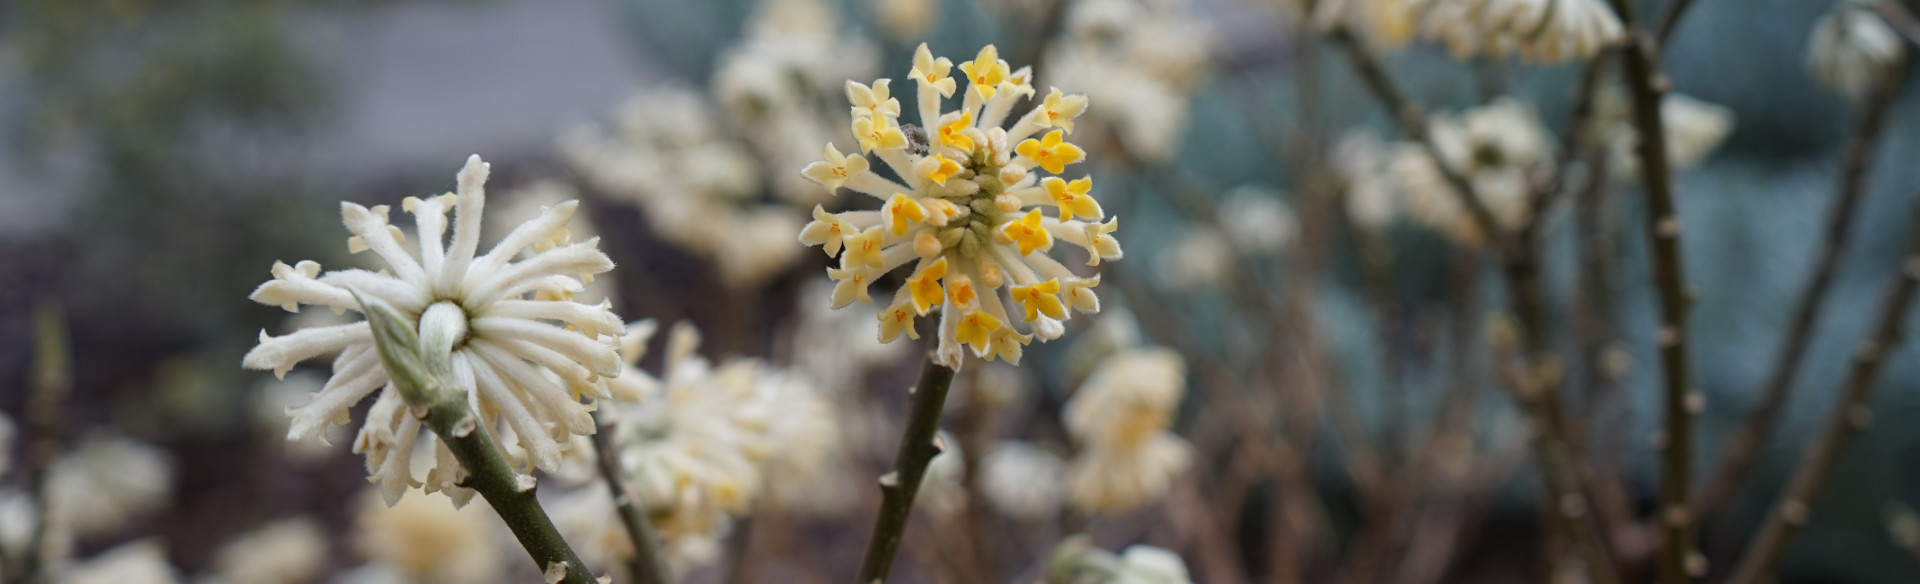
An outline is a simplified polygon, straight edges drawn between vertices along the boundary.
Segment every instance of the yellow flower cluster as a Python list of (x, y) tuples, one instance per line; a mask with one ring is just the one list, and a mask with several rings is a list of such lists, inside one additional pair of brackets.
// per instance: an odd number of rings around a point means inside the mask
[[(959, 89), (951, 60), (935, 57), (924, 43), (916, 51), (909, 77), (917, 87), (918, 127), (900, 124), (900, 102), (891, 96), (891, 79), (846, 84), (859, 153), (843, 154), (829, 144), (822, 159), (801, 173), (834, 193), (843, 188), (882, 200), (882, 209), (831, 213), (819, 206), (798, 239), (840, 259), (839, 266), (827, 271), (835, 283), (833, 307), (871, 300), (867, 288), (880, 276), (915, 261), (910, 278), (880, 315), (882, 343), (904, 335), (918, 339), (914, 318), (940, 310), (938, 358), (943, 365), (959, 367), (965, 346), (977, 357), (1017, 363), (1026, 344), (1060, 336), (1070, 309), (1097, 313), (1099, 304), (1092, 290), (1100, 278), (1079, 276), (1048, 254), (1059, 240), (1084, 249), (1089, 267), (1123, 255), (1114, 236), (1118, 220), (1106, 218), (1092, 194), (1092, 179), (1055, 177), (1085, 158), (1085, 151), (1065, 139), (1073, 130), (1073, 120), (1087, 109), (1087, 98), (1053, 89), (1025, 115), (1008, 123), (1016, 101), (1035, 97), (1030, 68), (1011, 69), (991, 44), (957, 68), (968, 84), (956, 111), (943, 111), (944, 102)], [(892, 177), (882, 175), (867, 159), (878, 158)], [(1053, 206), (1058, 218), (1042, 209)]]

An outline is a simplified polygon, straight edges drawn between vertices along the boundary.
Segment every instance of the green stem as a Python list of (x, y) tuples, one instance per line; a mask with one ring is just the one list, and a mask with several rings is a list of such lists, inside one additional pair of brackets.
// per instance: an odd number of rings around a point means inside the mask
[(455, 383), (446, 351), (451, 348), (446, 339), (426, 339), (436, 350), (422, 354), (422, 338), (393, 306), (355, 291), (354, 295), (372, 328), (375, 344), (391, 380), (411, 408), (454, 455), (467, 474), (459, 486), (472, 489), (486, 499), (543, 573), (564, 567), (565, 575), (556, 581), (562, 584), (596, 584), (596, 578), (562, 537), (537, 500), (532, 477), (517, 474), (501, 454), (493, 440), (467, 404), (466, 391)]
[(903, 537), (903, 533), (911, 514), (913, 502), (933, 458), (944, 450), (936, 436), (943, 407), (955, 370), (938, 364), (929, 356), (914, 392), (912, 406), (892, 470), (879, 480), (882, 493), (882, 501), (856, 582), (863, 584), (885, 581)]
[(651, 524), (638, 493), (630, 482), (625, 479), (612, 438), (613, 428), (602, 420), (601, 414), (597, 411), (592, 413), (598, 430), (592, 438), (596, 451), (597, 466), (608, 486), (619, 516), (634, 546), (635, 554), (629, 565), (629, 577), (640, 584), (665, 584), (673, 581), (661, 550), (661, 539)]

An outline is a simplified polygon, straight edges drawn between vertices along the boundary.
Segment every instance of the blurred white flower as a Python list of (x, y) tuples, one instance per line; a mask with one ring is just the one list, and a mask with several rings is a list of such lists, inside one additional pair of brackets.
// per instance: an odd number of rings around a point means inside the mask
[(640, 207), (654, 232), (665, 240), (717, 265), (722, 281), (732, 287), (756, 287), (792, 264), (800, 255), (781, 235), (798, 231), (802, 221), (788, 206), (757, 203), (750, 199), (760, 190), (760, 166), (743, 145), (723, 134), (718, 112), (697, 91), (668, 84), (635, 96), (620, 108), (614, 128), (580, 127), (563, 134), (558, 143), (562, 159), (591, 186), (611, 199)]
[(1386, 229), (1397, 217), (1399, 210), (1398, 187), (1389, 170), (1393, 158), (1390, 146), (1376, 135), (1367, 131), (1352, 131), (1343, 136), (1335, 147), (1332, 162), (1346, 189), (1346, 212), (1353, 224), (1361, 228), (1377, 232)]
[[(1527, 205), (1537, 177), (1553, 169), (1552, 144), (1548, 134), (1530, 107), (1504, 96), (1487, 105), (1468, 110), (1458, 117), (1438, 113), (1429, 118), (1429, 131), (1447, 165), (1473, 186), (1479, 199), (1502, 229), (1515, 229), (1524, 223), (1531, 213)], [(1411, 217), (1464, 245), (1478, 245), (1487, 238), (1424, 147), (1410, 143), (1400, 144), (1389, 169), (1405, 199)]]
[(1069, 538), (1060, 543), (1050, 555), (1046, 580), (1047, 584), (1193, 584), (1184, 561), (1177, 554), (1165, 549), (1144, 545), (1131, 545), (1120, 555), (1092, 547), (1087, 536), (1082, 535)]
[(1171, 551), (1157, 547), (1142, 545), (1133, 545), (1125, 549), (1120, 558), (1119, 576), (1115, 582), (1127, 584), (1191, 584), (1192, 581), (1184, 561), (1179, 555)]
[(1078, 511), (1093, 514), (1116, 514), (1132, 510), (1157, 500), (1169, 490), (1174, 479), (1191, 466), (1192, 448), (1183, 440), (1169, 433), (1160, 432), (1148, 436), (1145, 442), (1135, 447), (1126, 448), (1090, 443), (1072, 460), (1067, 471), (1065, 484), (1067, 501)]
[[(1734, 128), (1735, 118), (1731, 109), (1702, 101), (1677, 93), (1669, 93), (1663, 98), (1661, 110), (1669, 163), (1673, 169), (1689, 168), (1698, 164), (1719, 147)], [(1607, 129), (1600, 135), (1607, 142), (1609, 172), (1617, 180), (1632, 179), (1639, 176), (1638, 136), (1623, 96), (1620, 91), (1604, 92), (1594, 122)]]
[(1192, 94), (1209, 70), (1214, 34), (1184, 0), (1077, 0), (1068, 9), (1065, 36), (1053, 44), (1047, 56), (1051, 84), (1083, 90), (1088, 97), (1102, 105), (1087, 120), (1097, 124), (1091, 143), (1099, 143), (1109, 135), (1118, 138), (1130, 154), (1153, 162), (1170, 158), (1184, 137)]
[(1002, 512), (1010, 516), (1033, 520), (1052, 518), (1061, 507), (1065, 463), (1053, 453), (1025, 441), (1004, 441), (994, 447), (981, 462), (981, 487), (988, 500)]
[[(878, 69), (879, 51), (872, 41), (841, 27), (831, 6), (821, 0), (765, 0), (749, 20), (745, 37), (719, 54), (711, 90), (731, 121), (743, 130), (743, 137), (769, 168), (799, 168), (815, 159), (821, 146), (852, 120), (831, 96), (838, 94), (846, 79), (869, 79)], [(774, 173), (772, 190), (781, 199), (803, 207), (826, 201), (830, 197), (801, 177), (785, 172)]]
[(52, 511), (48, 516), (49, 546), (61, 550), (55, 557), (67, 556), (71, 538), (87, 538), (111, 534), (146, 515), (169, 505), (173, 492), (175, 470), (167, 454), (157, 447), (118, 437), (93, 436), (57, 460), (50, 469), (46, 489), (47, 504)]
[[(418, 256), (403, 246), (404, 234), (388, 222), (388, 207), (342, 203), (351, 252), (372, 250), (388, 267), (380, 273), (350, 268), (321, 274), (318, 262), (275, 263), (274, 279), (258, 287), (251, 299), (297, 312), (302, 304), (323, 305), (337, 312), (360, 309), (349, 289), (386, 301), (418, 324), (424, 342), (437, 338), (452, 345), (453, 372), (474, 408), (510, 460), (520, 467), (555, 468), (569, 436), (591, 434), (595, 426), (581, 397), (607, 397), (603, 376), (616, 375), (620, 360), (613, 347), (595, 337), (621, 334), (622, 324), (605, 303), (590, 305), (569, 300), (587, 278), (612, 269), (611, 261), (596, 248), (597, 239), (571, 244), (565, 226), (577, 207), (573, 201), (557, 205), (516, 228), (488, 253), (477, 256), (488, 166), (474, 155), (457, 175), (458, 194), (404, 200), (403, 209), (415, 215)], [(248, 369), (271, 369), (281, 378), (300, 361), (337, 353), (333, 376), (311, 402), (292, 410), (288, 439), (323, 438), (328, 424), (347, 424), (348, 408), (381, 389), (355, 442), (354, 451), (366, 455), (368, 471), (390, 504), (419, 482), (408, 472), (414, 444), (421, 434), (421, 420), (406, 412), (405, 404), (388, 379), (367, 324), (363, 322), (309, 329), (278, 337), (266, 336), (242, 360)], [(463, 471), (443, 447), (439, 463), (426, 481), (428, 489), (457, 489)], [(449, 206), (456, 209), (451, 247), (444, 242)], [(524, 249), (547, 248), (516, 262)], [(542, 373), (555, 372), (564, 384)]]
[(1808, 49), (1808, 66), (1820, 82), (1855, 99), (1862, 99), (1879, 84), (1884, 83), (1904, 64), (1907, 49), (1901, 38), (1870, 6), (1871, 0), (1848, 0), (1838, 4), (1833, 11), (1816, 21)]
[(881, 328), (880, 323), (870, 315), (849, 311), (834, 310), (831, 306), (833, 284), (812, 279), (802, 285), (797, 304), (796, 322), (785, 340), (794, 370), (823, 392), (844, 395), (856, 393), (863, 387), (865, 374), (875, 367), (896, 362), (910, 350), (904, 343), (873, 343)]
[(788, 372), (766, 372), (760, 379), (761, 391), (770, 397), (755, 405), (768, 409), (769, 426), (766, 431), (772, 447), (763, 469), (767, 502), (785, 509), (823, 514), (839, 510), (854, 501), (844, 458), (846, 447), (835, 405), (813, 386), (798, 376)]
[(747, 513), (759, 498), (768, 495), (784, 505), (802, 508), (833, 503), (813, 498), (839, 496), (815, 482), (833, 480), (841, 445), (833, 410), (811, 387), (787, 373), (772, 371), (755, 359), (736, 359), (714, 366), (696, 353), (700, 334), (688, 323), (679, 323), (668, 333), (662, 374), (657, 378), (630, 365), (642, 357), (653, 326), (635, 322), (621, 346), (628, 365), (613, 383), (617, 397), (606, 413), (617, 429), (614, 438), (620, 459), (667, 544), (721, 536), (733, 518)]
[(1425, 37), (1445, 43), (1455, 57), (1463, 59), (1478, 54), (1497, 56), (1516, 54), (1527, 60), (1549, 63), (1588, 58), (1623, 38), (1624, 30), (1621, 22), (1604, 0), (1409, 0), (1422, 14), (1421, 29)]
[(1218, 221), (1238, 249), (1249, 254), (1277, 254), (1293, 241), (1299, 230), (1298, 220), (1294, 212), (1284, 201), (1280, 193), (1254, 185), (1245, 185), (1228, 192), (1216, 210)]
[[(920, 45), (909, 77), (918, 88), (917, 110), (925, 130), (926, 146), (912, 144), (896, 117), (900, 108), (887, 79), (869, 85), (848, 81), (845, 88), (854, 109), (867, 111), (851, 125), (862, 151), (877, 158), (910, 184), (903, 185), (874, 171), (863, 154), (843, 155), (829, 143), (822, 159), (801, 172), (833, 193), (841, 188), (873, 196), (884, 203), (879, 211), (815, 212), (816, 220), (799, 234), (803, 245), (820, 245), (830, 255), (839, 247), (839, 267), (827, 270), (835, 285), (832, 307), (871, 301), (868, 290), (873, 281), (910, 263), (915, 264), (907, 281), (879, 313), (881, 342), (918, 337), (914, 319), (938, 308), (941, 314), (936, 359), (942, 365), (959, 369), (967, 346), (977, 358), (1018, 363), (1026, 344), (1060, 337), (1070, 308), (1088, 314), (1099, 310), (1093, 291), (1100, 277), (1083, 278), (1047, 254), (1058, 240), (1088, 250), (1090, 266), (1121, 257), (1116, 218), (1106, 218), (1091, 194), (1092, 178), (1069, 181), (1056, 175), (1085, 158), (1084, 150), (1063, 140), (1087, 105), (1086, 98), (1052, 90), (1032, 111), (1007, 124), (1015, 100), (1034, 96), (1029, 69), (1012, 70), (991, 44), (957, 67)], [(959, 89), (950, 73), (957, 69), (968, 81), (959, 110), (942, 114), (942, 99)], [(1003, 287), (1014, 304), (1011, 310), (1001, 294)]]
[(902, 43), (918, 39), (924, 36), (933, 25), (940, 11), (941, 0), (868, 0), (869, 7), (876, 15), (879, 26), (876, 27), (893, 42)]
[(1155, 500), (1166, 492), (1174, 478), (1191, 464), (1189, 445), (1167, 431), (1185, 386), (1185, 365), (1179, 354), (1161, 347), (1120, 352), (1106, 359), (1067, 402), (1064, 422), (1080, 449), (1066, 473), (1067, 501), (1081, 511), (1105, 514), (1123, 512)]
[(165, 550), (158, 539), (148, 538), (120, 545), (89, 560), (55, 570), (57, 577), (53, 580), (66, 584), (174, 584), (180, 581), (177, 572), (167, 560)]
[(354, 549), (377, 569), (368, 571), (364, 576), (393, 572), (402, 578), (398, 581), (416, 584), (449, 583), (485, 584), (503, 581), (508, 556), (502, 552), (505, 534), (495, 513), (487, 505), (459, 506), (445, 494), (433, 493), (403, 499), (389, 507), (370, 490), (361, 499), (351, 538)]
[(304, 517), (279, 521), (240, 536), (220, 549), (214, 557), (215, 576), (202, 584), (298, 584), (311, 581), (325, 566), (328, 558), (328, 540), (320, 525), (312, 519)]
[(1233, 245), (1221, 232), (1204, 228), (1189, 228), (1171, 243), (1160, 249), (1156, 257), (1155, 268), (1157, 275), (1168, 288), (1185, 291), (1218, 286), (1232, 268), (1235, 259)]

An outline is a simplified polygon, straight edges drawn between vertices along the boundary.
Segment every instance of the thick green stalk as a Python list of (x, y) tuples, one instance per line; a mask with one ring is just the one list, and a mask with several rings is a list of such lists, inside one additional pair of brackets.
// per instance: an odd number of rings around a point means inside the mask
[(894, 468), (879, 480), (883, 498), (856, 582), (862, 584), (885, 582), (911, 514), (912, 506), (932, 459), (944, 450), (936, 436), (943, 407), (955, 370), (936, 363), (930, 356), (924, 367), (914, 393), (910, 414), (897, 452)]
[(390, 378), (413, 412), (440, 438), (467, 472), (460, 486), (473, 489), (486, 499), (542, 571), (548, 575), (548, 581), (564, 584), (596, 584), (595, 577), (562, 537), (536, 499), (533, 477), (517, 474), (506, 461), (484, 427), (476, 419), (450, 370), (450, 339), (426, 339), (436, 349), (422, 354), (423, 341), (405, 318), (389, 304), (354, 291), (372, 329), (374, 340)]

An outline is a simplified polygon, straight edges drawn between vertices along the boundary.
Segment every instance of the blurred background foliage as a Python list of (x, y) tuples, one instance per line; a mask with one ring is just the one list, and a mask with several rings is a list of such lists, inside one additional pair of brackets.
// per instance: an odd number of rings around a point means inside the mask
[[(754, 0), (185, 1), (15, 0), (0, 5), (0, 120), (7, 132), (0, 181), (0, 410), (17, 419), (25, 404), (34, 305), (57, 301), (71, 323), (77, 378), (68, 413), (69, 441), (106, 428), (166, 447), (180, 469), (173, 505), (138, 529), (167, 536), (172, 559), (188, 572), (205, 566), (219, 542), (266, 517), (305, 512), (343, 526), (360, 478), (357, 461), (339, 451), (319, 470), (281, 461), (273, 435), (246, 424), (262, 376), (234, 367), (260, 328), (278, 329), (278, 310), (242, 301), (275, 259), (347, 260), (334, 210), (338, 200), (388, 202), (445, 188), (447, 171), (472, 150), (491, 159), (500, 186), (564, 172), (551, 147), (561, 123), (603, 118), (628, 91), (671, 81), (703, 89), (757, 4)], [(1693, 323), (1695, 382), (1707, 397), (1701, 464), (1709, 463), (1763, 381), (1811, 256), (1854, 107), (1812, 83), (1802, 64), (1809, 23), (1829, 9), (1828, 2), (1700, 0), (1665, 55), (1675, 90), (1734, 110), (1736, 130), (1712, 158), (1678, 177), (1686, 256), (1698, 301)], [(1196, 87), (1174, 156), (1164, 163), (1129, 163), (1111, 155), (1091, 161), (1107, 209), (1126, 218), (1127, 259), (1113, 266), (1113, 302), (1140, 312), (1147, 337), (1168, 343), (1148, 320), (1175, 321), (1223, 363), (1251, 369), (1307, 351), (1227, 287), (1178, 288), (1155, 276), (1157, 256), (1227, 191), (1250, 184), (1285, 193), (1304, 233), (1346, 230), (1328, 189), (1331, 143), (1353, 126), (1393, 135), (1388, 119), (1330, 46), (1295, 44), (1280, 8), (1260, 0), (1196, 0), (1189, 8), (1211, 25), (1213, 71)], [(1370, 297), (1357, 247), (1300, 248), (1281, 260), (1243, 263), (1256, 296), (1312, 298), (1294, 323), (1318, 330), (1336, 390), (1349, 394), (1374, 432), (1394, 433), (1390, 379), (1407, 383), (1414, 412), (1433, 407), (1453, 350), (1463, 350), (1448, 331), (1457, 289), (1478, 290), (1480, 307), (1502, 306), (1493, 271), (1462, 268), (1476, 259), (1423, 228), (1403, 222), (1386, 233), (1393, 267), (1390, 289)], [(1910, 90), (1898, 99), (1856, 228), (1785, 423), (1733, 508), (1704, 526), (1705, 552), (1729, 560), (1753, 529), (1841, 377), (1909, 229), (1906, 210), (1920, 190), (1920, 117)], [(1920, 345), (1903, 345), (1880, 381), (1874, 427), (1849, 453), (1790, 558), (1783, 582), (1911, 582), (1915, 560), (1883, 536), (1886, 504), (1920, 505), (1920, 425)], [(889, 39), (865, 0), (830, 0), (834, 18), (878, 42), (882, 76), (901, 76), (918, 41), (954, 57), (992, 41), (1019, 67), (1056, 28), (1042, 0), (943, 1), (924, 39)], [(1435, 110), (1457, 110), (1509, 92), (1534, 105), (1551, 128), (1563, 130), (1579, 65), (1534, 66), (1499, 60), (1455, 61), (1428, 47), (1387, 58), (1401, 83)], [(1633, 482), (1644, 503), (1657, 477), (1644, 447), (1657, 419), (1653, 308), (1637, 196), (1618, 197), (1628, 231), (1617, 239), (1616, 334), (1632, 348), (1626, 387)], [(643, 271), (658, 288), (648, 303), (629, 299), (621, 314), (717, 326), (724, 317), (700, 284), (676, 284), (673, 275), (706, 269), (647, 234), (645, 223), (618, 211), (602, 222), (640, 235), (608, 235), (624, 268)], [(1528, 546), (1533, 485), (1516, 479), (1471, 553), (1496, 564), (1507, 546)], [(758, 317), (771, 325), (793, 310), (799, 281), (817, 278), (821, 260), (810, 252), (801, 266), (751, 294), (768, 303)], [(1031, 346), (1028, 365), (1056, 408), (1070, 375), (1064, 343)], [(1329, 500), (1355, 506), (1338, 465), (1339, 439), (1318, 437), (1314, 476)], [(776, 341), (750, 324), (718, 336), (716, 350), (766, 356)], [(1574, 262), (1547, 263), (1555, 315), (1577, 294)], [(1561, 208), (1545, 256), (1571, 258), (1571, 220)], [(1386, 299), (1387, 331), (1376, 330), (1377, 300)], [(1209, 424), (1190, 406), (1182, 428)], [(1398, 361), (1393, 376), (1381, 368), (1383, 350)], [(1482, 410), (1508, 407), (1486, 390)], [(1217, 362), (1189, 354), (1194, 370)]]

